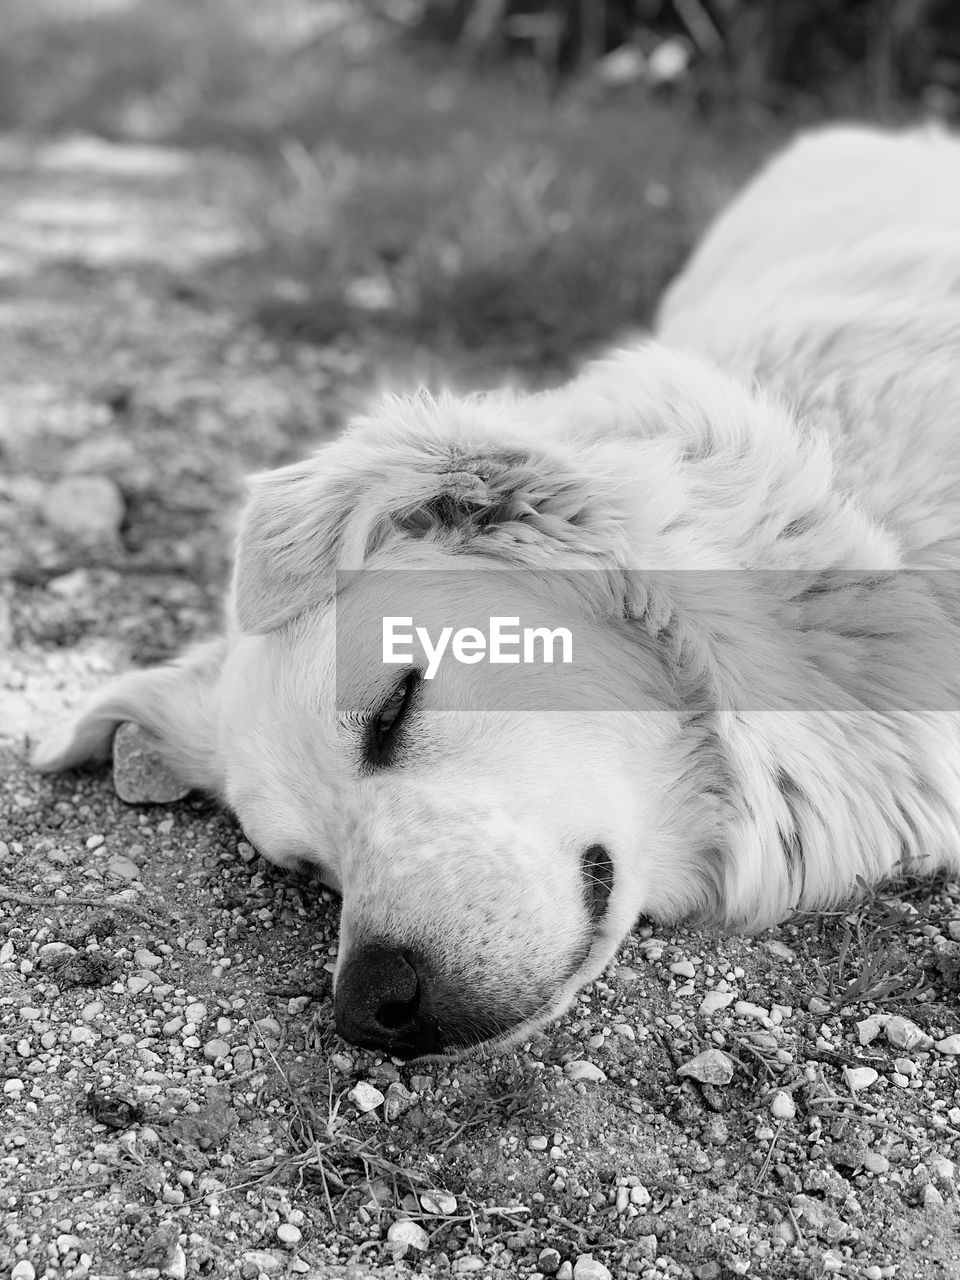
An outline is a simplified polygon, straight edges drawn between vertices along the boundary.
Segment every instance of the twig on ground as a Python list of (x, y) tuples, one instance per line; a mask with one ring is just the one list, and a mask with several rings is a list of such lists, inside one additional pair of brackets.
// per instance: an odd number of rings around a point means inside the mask
[(112, 900), (72, 896), (63, 899), (43, 897), (21, 893), (0, 884), (0, 900), (20, 905), (48, 909), (58, 909), (76, 907), (109, 911), (120, 910), (129, 912), (152, 924), (163, 918), (160, 912), (156, 909), (144, 907), (139, 904), (122, 900)]
[(751, 1188), (751, 1192), (756, 1192), (763, 1183), (770, 1168), (775, 1150), (784, 1126), (784, 1122), (780, 1121), (769, 1144), (767, 1152), (760, 1170), (754, 1183)]

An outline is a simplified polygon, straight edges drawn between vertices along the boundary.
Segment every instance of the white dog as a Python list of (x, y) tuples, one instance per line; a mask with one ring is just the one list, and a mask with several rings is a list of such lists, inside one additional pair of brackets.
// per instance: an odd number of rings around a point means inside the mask
[[(343, 1036), (402, 1058), (520, 1039), (560, 1011), (608, 962), (640, 914), (663, 922), (705, 917), (749, 929), (840, 900), (898, 866), (960, 868), (960, 597), (949, 571), (960, 567), (960, 144), (934, 133), (891, 136), (852, 127), (806, 137), (773, 163), (719, 221), (663, 303), (657, 340), (609, 357), (557, 392), (389, 399), (309, 460), (256, 478), (241, 527), (226, 637), (169, 666), (123, 676), (34, 753), (37, 768), (57, 771), (107, 756), (116, 724), (131, 719), (154, 733), (170, 765), (190, 784), (221, 795), (266, 857), (316, 862), (344, 898), (334, 1006)], [(577, 644), (575, 670), (447, 662), (428, 681), (420, 664), (384, 664), (376, 625), (387, 615), (423, 620), (425, 634), (451, 622), (506, 615), (569, 621)]]

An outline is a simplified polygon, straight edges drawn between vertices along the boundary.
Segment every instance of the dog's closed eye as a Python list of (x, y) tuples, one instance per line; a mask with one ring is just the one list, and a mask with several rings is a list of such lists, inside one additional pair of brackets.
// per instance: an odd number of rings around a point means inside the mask
[(402, 734), (403, 722), (422, 680), (421, 673), (415, 669), (406, 674), (367, 723), (364, 741), (363, 763), (368, 770), (389, 767), (393, 762)]

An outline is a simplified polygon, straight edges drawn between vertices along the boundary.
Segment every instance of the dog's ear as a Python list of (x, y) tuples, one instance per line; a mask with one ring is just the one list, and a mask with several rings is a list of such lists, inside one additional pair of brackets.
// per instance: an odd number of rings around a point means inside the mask
[(177, 776), (190, 786), (216, 793), (222, 782), (216, 746), (217, 683), (225, 647), (221, 640), (198, 646), (170, 665), (128, 673), (106, 685), (73, 720), (43, 738), (32, 751), (31, 763), (38, 771), (53, 773), (104, 760), (109, 756), (114, 731), (125, 720), (135, 723), (155, 736), (159, 753)]
[[(251, 478), (251, 494), (242, 517), (233, 580), (233, 604), (240, 627), (246, 633), (263, 633), (274, 629), (308, 605), (334, 592), (334, 572), (336, 568), (362, 567), (370, 522), (355, 523), (351, 518), (375, 479), (365, 471), (338, 465), (340, 451), (329, 447), (305, 461)], [(352, 545), (346, 545), (352, 528)]]
[(234, 609), (243, 632), (266, 633), (335, 592), (335, 570), (360, 570), (370, 556), (392, 537), (438, 542), (461, 551), (476, 549), (516, 567), (544, 566), (563, 553), (566, 568), (610, 548), (623, 536), (615, 504), (608, 495), (616, 481), (584, 476), (582, 455), (574, 462), (559, 442), (531, 445), (529, 437), (511, 439), (517, 410), (512, 399), (432, 397), (424, 394), (385, 401), (378, 417), (359, 422), (341, 438), (304, 462), (255, 477), (240, 531), (234, 580)]

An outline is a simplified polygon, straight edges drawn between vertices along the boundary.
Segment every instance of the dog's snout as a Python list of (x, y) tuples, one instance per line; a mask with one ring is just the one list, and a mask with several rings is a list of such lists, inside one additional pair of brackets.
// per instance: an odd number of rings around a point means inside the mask
[(352, 1043), (402, 1058), (412, 1058), (442, 1050), (439, 1022), (429, 1012), (432, 981), (427, 964), (405, 951), (381, 945), (367, 945), (356, 951), (349, 959), (338, 981), (335, 1000), (336, 1024), (341, 1036)]

